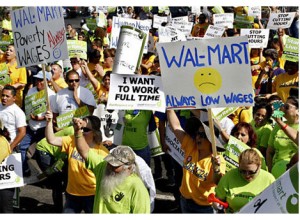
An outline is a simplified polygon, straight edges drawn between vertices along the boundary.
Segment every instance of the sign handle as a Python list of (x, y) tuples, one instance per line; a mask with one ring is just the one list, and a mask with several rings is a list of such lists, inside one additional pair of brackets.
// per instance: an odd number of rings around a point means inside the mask
[(50, 108), (50, 103), (48, 95), (48, 85), (46, 75), (45, 68), (46, 70), (46, 65), (44, 64), (42, 64), (43, 77), (44, 83), (45, 89), (44, 87), (46, 99), (46, 105), (47, 111), (48, 111), (52, 110)]

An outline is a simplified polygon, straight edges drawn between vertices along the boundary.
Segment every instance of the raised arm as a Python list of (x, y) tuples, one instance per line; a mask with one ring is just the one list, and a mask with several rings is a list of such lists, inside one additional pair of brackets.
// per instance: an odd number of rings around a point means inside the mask
[(182, 145), (183, 139), (186, 133), (183, 129), (180, 124), (180, 122), (174, 110), (167, 110), (167, 117), (170, 124), (172, 130), (176, 137)]
[(54, 135), (53, 126), (53, 115), (51, 111), (47, 111), (45, 115), (46, 120), (47, 122), (45, 130), (45, 135), (47, 142), (53, 145), (60, 147), (62, 146), (62, 137), (58, 137)]
[(75, 143), (77, 150), (83, 159), (86, 160), (88, 154), (89, 148), (89, 146), (86, 141), (84, 137), (83, 138), (82, 128), (86, 126), (86, 121), (83, 120), (79, 118), (73, 118), (73, 123), (75, 139)]

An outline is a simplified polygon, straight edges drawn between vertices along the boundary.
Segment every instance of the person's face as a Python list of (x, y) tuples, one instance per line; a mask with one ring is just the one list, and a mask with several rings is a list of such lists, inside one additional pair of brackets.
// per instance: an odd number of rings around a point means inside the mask
[(44, 89), (45, 88), (44, 79), (36, 78), (36, 86), (38, 91), (40, 91)]
[(107, 26), (112, 26), (112, 19), (108, 19), (107, 22)]
[(205, 131), (203, 127), (200, 127), (197, 132), (196, 137), (196, 141), (198, 148), (202, 148), (204, 146), (210, 146), (210, 143), (206, 136)]
[(262, 109), (258, 109), (255, 114), (254, 117), (255, 124), (259, 126), (264, 124), (265, 122), (265, 121), (267, 114), (267, 110), (264, 108), (260, 108)]
[(78, 74), (70, 74), (68, 77), (67, 81), (68, 87), (70, 90), (74, 90), (74, 88), (79, 86), (79, 82), (80, 80)]
[(132, 13), (132, 8), (130, 7), (127, 8), (127, 13), (130, 14)]
[(249, 140), (249, 136), (248, 131), (246, 128), (242, 127), (232, 135), (234, 136), (234, 137), (246, 144), (247, 144)]
[(69, 32), (72, 30), (72, 26), (71, 25), (67, 25), (67, 29), (66, 27), (68, 33)]
[(104, 59), (106, 66), (106, 67), (111, 68), (109, 67), (113, 67), (113, 63), (114, 61), (112, 57), (106, 57), (108, 58), (104, 58)]
[(80, 67), (79, 61), (76, 57), (75, 59), (73, 58), (71, 59), (70, 60), (71, 65), (74, 70), (78, 70)]
[(52, 74), (53, 79), (58, 80), (56, 79), (60, 78), (62, 71), (62, 69), (57, 65), (53, 65), (51, 66)]
[(106, 77), (103, 79), (103, 83), (104, 87), (106, 87), (108, 90), (110, 86), (110, 77)]
[(123, 165), (119, 166), (113, 166), (108, 163), (109, 169), (115, 173), (118, 174), (124, 171), (124, 169)]
[(299, 113), (299, 112), (296, 106), (293, 104), (292, 100), (290, 100), (288, 99), (284, 105), (283, 107), (282, 105), (282, 111), (285, 113), (284, 116), (287, 120), (290, 120), (296, 117)]
[(1, 100), (3, 106), (9, 106), (15, 103), (15, 101), (16, 97), (12, 95), (12, 91), (10, 90), (5, 89), (2, 91), (2, 95)]
[(261, 167), (256, 164), (249, 164), (243, 161), (242, 160), (239, 164), (239, 171), (241, 176), (248, 182), (250, 182), (255, 179), (258, 174), (259, 174), (260, 168)]
[(78, 40), (79, 40), (83, 41), (84, 39), (85, 38), (81, 35), (78, 35)]
[(9, 61), (10, 61), (17, 58), (16, 57), (15, 47), (11, 45), (9, 47), (8, 45), (5, 55), (6, 55), (6, 59)]
[(284, 68), (288, 73), (292, 75), (298, 72), (299, 70), (299, 62), (296, 62), (286, 61)]

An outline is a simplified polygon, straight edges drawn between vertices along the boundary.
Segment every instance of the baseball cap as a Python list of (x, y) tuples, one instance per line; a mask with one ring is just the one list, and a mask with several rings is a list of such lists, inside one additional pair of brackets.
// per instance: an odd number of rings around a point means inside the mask
[(128, 146), (123, 145), (119, 145), (107, 156), (103, 159), (112, 166), (117, 167), (123, 165), (130, 165), (135, 163), (135, 155), (132, 149)]
[[(35, 75), (33, 77), (41, 79), (45, 78), (43, 76), (43, 71), (40, 71)], [(45, 70), (45, 74), (48, 81), (51, 80), (52, 76), (52, 74), (50, 72), (46, 71)]]

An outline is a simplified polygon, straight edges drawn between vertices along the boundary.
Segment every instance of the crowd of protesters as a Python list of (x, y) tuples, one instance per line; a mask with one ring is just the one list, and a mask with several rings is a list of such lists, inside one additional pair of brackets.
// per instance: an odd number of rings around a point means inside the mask
[[(87, 60), (74, 57), (48, 64), (46, 71), (47, 86), (43, 78), (42, 66), (17, 67), (16, 49), (12, 43), (0, 50), (0, 66), (7, 66), (10, 79), (9, 83), (0, 85), (1, 94), (0, 113), (0, 163), (13, 152), (21, 152), (23, 174), (24, 178), (32, 175), (28, 161), (35, 158), (42, 171), (46, 172), (45, 179), (41, 180), (51, 189), (56, 213), (152, 213), (155, 209), (155, 184), (163, 178), (162, 165), (166, 168), (167, 185), (168, 191), (174, 194), (177, 213), (230, 213), (237, 212), (253, 198), (259, 194), (277, 179), (298, 160), (298, 146), (299, 104), (298, 100), (299, 76), (299, 62), (286, 60), (283, 55), (287, 37), (299, 38), (299, 20), (298, 7), (262, 7), (261, 17), (253, 18), (252, 29), (266, 29), (270, 13), (297, 12), (290, 27), (270, 30), (267, 48), (251, 48), (249, 52), (251, 63), (252, 86), (255, 102), (253, 107), (240, 106), (235, 112), (220, 121), (215, 120), (215, 134), (218, 155), (213, 155), (212, 144), (213, 139), (208, 133), (208, 118), (206, 109), (190, 110), (168, 110), (164, 113), (147, 110), (118, 110), (124, 124), (121, 143), (115, 143), (104, 139), (104, 135), (100, 130), (102, 122), (95, 112), (100, 105), (106, 106), (109, 94), (111, 76), (117, 48), (110, 48), (113, 16), (143, 20), (152, 19), (155, 14), (169, 19), (162, 26), (171, 25), (170, 20), (175, 17), (186, 16), (194, 23), (189, 36), (203, 38), (209, 25), (213, 25), (213, 13), (230, 13), (247, 15), (249, 7), (199, 7), (199, 12), (192, 12), (189, 7), (116, 7), (112, 10), (105, 7), (92, 6), (88, 8), (90, 16), (80, 20), (81, 29), (74, 29), (71, 24), (66, 24), (66, 34), (67, 40), (87, 41)], [(26, 97), (45, 89), (48, 86), (49, 110), (36, 115), (32, 114), (25, 118)], [(250, 148), (239, 154), (239, 167), (228, 169), (223, 154), (231, 137), (238, 139)], [(137, 74), (162, 76), (158, 54), (154, 51), (144, 54)], [(168, 154), (170, 148), (165, 142), (167, 122), (169, 123), (185, 154), (183, 164), (179, 163)], [(73, 125), (66, 128), (58, 128), (57, 116), (86, 106), (88, 116), (73, 119)], [(14, 213), (13, 200), (14, 188), (0, 189), (0, 213)], [(152, 158), (147, 133), (159, 130), (160, 142), (164, 154)], [(6, 11), (2, 21), (2, 41), (13, 37), (11, 25), (10, 11)], [(222, 37), (231, 37), (240, 36), (240, 28), (226, 28)], [(216, 202), (207, 201), (211, 193), (230, 206), (227, 208)], [(159, 42), (158, 28), (153, 28), (148, 32), (155, 43)], [(64, 167), (58, 172), (46, 173), (61, 161)], [(92, 26), (89, 19), (98, 19), (102, 21)], [(35, 153), (29, 158), (32, 145)], [(65, 191), (66, 201), (63, 205), (63, 195)], [(108, 129), (106, 136), (115, 131)], [(152, 162), (155, 168), (150, 169)]]

